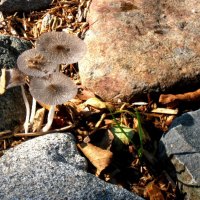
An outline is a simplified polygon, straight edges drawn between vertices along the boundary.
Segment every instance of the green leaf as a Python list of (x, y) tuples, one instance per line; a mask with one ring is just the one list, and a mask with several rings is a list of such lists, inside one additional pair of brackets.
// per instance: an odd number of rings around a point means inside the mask
[[(130, 128), (123, 125), (119, 125), (121, 126), (119, 128), (118, 125), (113, 125), (115, 126), (112, 126), (111, 130), (115, 137), (120, 140), (123, 144), (128, 145), (131, 141), (133, 137), (134, 133), (133, 129)], [(123, 128), (123, 132), (122, 130)]]
[(135, 109), (136, 115), (138, 122), (138, 130), (140, 141), (140, 147), (138, 151), (139, 158), (140, 157), (142, 157), (143, 153), (143, 140), (144, 132), (142, 128), (140, 115), (137, 109)]

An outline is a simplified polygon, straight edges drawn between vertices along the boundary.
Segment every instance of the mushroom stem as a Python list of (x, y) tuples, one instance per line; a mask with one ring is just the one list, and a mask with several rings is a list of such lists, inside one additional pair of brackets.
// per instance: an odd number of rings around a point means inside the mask
[(28, 100), (25, 94), (24, 86), (22, 85), (21, 84), (21, 88), (23, 99), (25, 104), (26, 110), (26, 116), (24, 124), (24, 127), (25, 133), (28, 133), (29, 123), (30, 112), (30, 108)]
[(43, 127), (42, 132), (46, 132), (50, 129), (52, 124), (55, 111), (55, 107), (57, 107), (55, 105), (51, 105), (48, 115), (47, 124)]
[(34, 119), (36, 110), (36, 100), (33, 96), (32, 104), (31, 113), (30, 120), (30, 124), (33, 124)]

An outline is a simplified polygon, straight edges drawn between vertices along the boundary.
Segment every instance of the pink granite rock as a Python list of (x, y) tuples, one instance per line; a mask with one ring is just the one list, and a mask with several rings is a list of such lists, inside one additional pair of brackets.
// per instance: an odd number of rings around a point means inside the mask
[(87, 54), (79, 64), (80, 75), (83, 85), (90, 89), (104, 99), (116, 101), (117, 99), (126, 100), (151, 92), (179, 92), (174, 90), (175, 86), (181, 83), (181, 87), (185, 88), (190, 85), (196, 85), (200, 74), (200, 0), (93, 0), (91, 4), (87, 20), (88, 19), (90, 26), (85, 38), (88, 48)]

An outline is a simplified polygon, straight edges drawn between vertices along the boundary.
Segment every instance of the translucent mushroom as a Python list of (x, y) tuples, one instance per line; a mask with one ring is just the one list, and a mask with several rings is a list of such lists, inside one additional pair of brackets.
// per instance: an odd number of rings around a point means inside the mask
[(17, 86), (26, 84), (25, 83), (25, 81), (26, 75), (17, 69), (15, 68), (13, 69), (5, 69), (5, 73), (6, 87), (5, 85), (6, 89), (7, 89)]
[(55, 32), (50, 32), (44, 33), (37, 39), (36, 44), (36, 49), (43, 52), (48, 55), (48, 57), (54, 58), (57, 62), (59, 64), (70, 64), (78, 62), (85, 54), (86, 52), (86, 45), (83, 40), (74, 35), (65, 33), (66, 32), (57, 32), (53, 31)]
[(30, 82), (30, 92), (33, 97), (38, 101), (42, 102), (51, 106), (49, 111), (47, 124), (43, 127), (42, 131), (45, 132), (49, 130), (53, 121), (55, 110), (56, 105), (59, 105), (64, 103), (75, 97), (77, 93), (77, 87), (73, 81), (71, 79), (60, 72), (56, 72), (46, 77), (38, 78), (32, 78)]
[(26, 77), (22, 72), (17, 69), (5, 69), (5, 68), (0, 71), (2, 71), (1, 80), (3, 80), (5, 89), (8, 89), (16, 86), (20, 86), (21, 87), (22, 95), (25, 105), (26, 109), (26, 116), (24, 124), (24, 127), (25, 133), (28, 133), (29, 124), (30, 110), (30, 106), (27, 98), (25, 93), (24, 86), (23, 86), (25, 83), (25, 77)]
[(25, 51), (18, 57), (17, 61), (17, 65), (20, 71), (30, 76), (38, 77), (42, 77), (52, 73), (56, 70), (57, 66), (53, 60), (51, 58), (44, 55), (43, 52), (39, 51), (35, 49), (30, 49)]

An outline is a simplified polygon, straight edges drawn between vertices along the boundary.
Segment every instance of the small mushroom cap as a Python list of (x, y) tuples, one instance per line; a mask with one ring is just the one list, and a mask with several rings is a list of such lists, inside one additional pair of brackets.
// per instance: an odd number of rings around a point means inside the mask
[(52, 73), (56, 70), (57, 66), (57, 64), (51, 59), (46, 57), (43, 53), (44, 52), (39, 52), (38, 50), (34, 49), (24, 51), (18, 58), (17, 61), (17, 65), (20, 71), (30, 76), (41, 77), (45, 76)]
[(26, 77), (22, 72), (15, 68), (13, 69), (7, 69), (3, 68), (2, 70), (1, 68), (0, 86), (0, 94), (2, 94), (6, 91), (4, 90), (17, 86), (24, 85), (25, 83), (25, 79)]
[(55, 32), (50, 32), (44, 33), (40, 36), (36, 42), (36, 47), (39, 51), (43, 51), (49, 55), (50, 57), (54, 57), (54, 58), (58, 64), (70, 64), (78, 62), (85, 55), (86, 51), (86, 45), (83, 40), (74, 35), (65, 33), (66, 32), (57, 32), (53, 31)]
[(26, 75), (16, 68), (12, 69), (6, 69), (5, 80), (6, 78), (6, 89), (7, 89), (17, 86), (24, 85), (25, 83)]
[(31, 79), (30, 84), (30, 92), (31, 94), (37, 101), (42, 102), (49, 105), (57, 105), (62, 104), (70, 100), (76, 96), (77, 92), (77, 87), (73, 81), (68, 77), (60, 72), (56, 72), (46, 77), (38, 78), (35, 77)]

